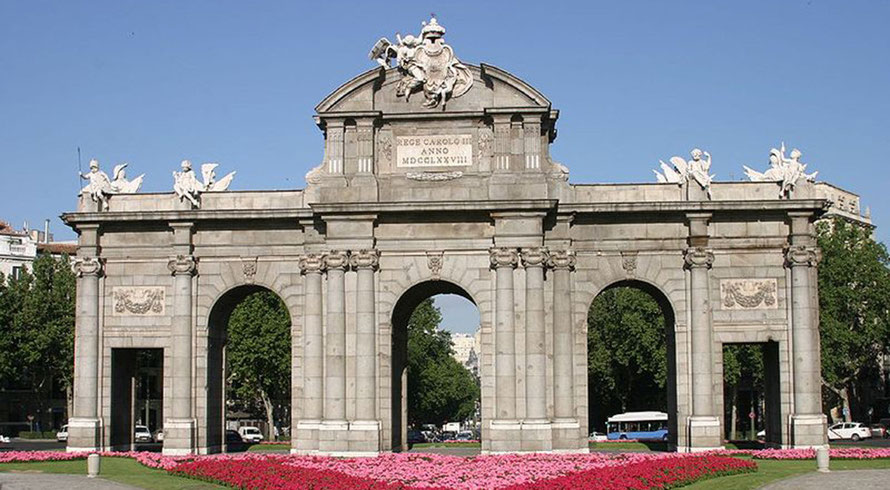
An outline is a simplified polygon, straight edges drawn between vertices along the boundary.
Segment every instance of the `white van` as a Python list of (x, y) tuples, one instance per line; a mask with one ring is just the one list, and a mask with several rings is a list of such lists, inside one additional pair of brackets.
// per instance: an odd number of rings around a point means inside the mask
[(244, 442), (253, 443), (259, 443), (264, 439), (262, 434), (258, 427), (253, 427), (247, 426), (239, 427), (238, 432)]

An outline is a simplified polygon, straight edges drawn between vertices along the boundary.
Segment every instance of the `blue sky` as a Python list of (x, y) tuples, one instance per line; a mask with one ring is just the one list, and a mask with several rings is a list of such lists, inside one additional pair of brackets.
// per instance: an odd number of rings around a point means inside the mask
[(95, 156), (107, 170), (120, 161), (130, 162), (129, 175), (146, 174), (144, 191), (171, 190), (171, 173), (182, 159), (220, 162), (220, 172), (239, 171), (232, 189), (302, 188), (304, 174), (322, 159), (322, 137), (311, 118), (315, 104), (341, 83), (374, 66), (365, 56), (378, 37), (417, 31), (432, 9), (447, 29), (446, 39), (464, 62), (488, 62), (514, 73), (545, 93), (560, 111), (559, 136), (551, 150), (555, 158), (570, 168), (572, 182), (651, 181), (657, 161), (701, 146), (713, 155), (714, 170), (720, 180), (739, 179), (744, 165), (766, 167), (768, 150), (782, 141), (803, 151), (803, 159), (821, 178), (860, 194), (878, 226), (877, 237), (886, 241), (890, 196), (886, 166), (890, 125), (890, 1), (606, 2), (345, 2), (21, 1), (0, 0), (0, 145), (4, 183), (0, 199), (0, 218), (20, 227), (24, 219), (37, 227), (48, 217), (58, 238), (73, 238), (56, 217), (75, 206), (77, 188), (77, 147), (82, 148), (83, 164)]

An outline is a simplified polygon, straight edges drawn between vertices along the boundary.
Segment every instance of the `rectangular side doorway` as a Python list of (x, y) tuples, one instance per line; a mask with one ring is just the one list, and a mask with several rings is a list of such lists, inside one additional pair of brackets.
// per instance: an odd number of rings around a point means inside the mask
[(158, 434), (163, 428), (163, 349), (153, 348), (140, 349), (136, 348), (114, 348), (111, 353), (111, 420), (109, 426), (111, 451), (126, 451), (135, 450), (160, 451), (162, 436)]

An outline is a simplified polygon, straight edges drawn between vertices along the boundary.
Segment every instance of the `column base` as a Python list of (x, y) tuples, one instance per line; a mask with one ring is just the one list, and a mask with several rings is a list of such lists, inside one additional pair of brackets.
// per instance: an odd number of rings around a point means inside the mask
[(582, 433), (580, 422), (574, 418), (557, 418), (552, 421), (550, 426), (552, 435), (552, 452), (577, 453), (589, 453), (589, 449), (587, 435)]
[(188, 455), (195, 454), (195, 447), (196, 421), (193, 419), (168, 419), (164, 421), (164, 437), (162, 454), (174, 456), (177, 455)]
[(678, 452), (697, 452), (723, 449), (723, 441), (719, 419), (715, 416), (691, 416), (687, 418), (687, 443), (686, 447), (678, 448)]
[(97, 418), (72, 418), (68, 420), (68, 435), (66, 451), (68, 452), (99, 451), (103, 450), (101, 436), (101, 421)]
[(521, 437), (520, 450), (524, 452), (549, 452), (552, 448), (552, 438), (551, 421), (544, 419), (528, 419), (522, 421), (520, 431)]
[(827, 417), (823, 414), (795, 414), (791, 416), (791, 424), (790, 437), (792, 447), (796, 449), (815, 449), (827, 445)]
[(318, 424), (316, 429), (311, 429), (312, 425), (303, 423), (297, 426), (301, 431), (308, 430), (317, 433), (317, 446), (309, 441), (298, 441), (294, 449), (299, 453), (351, 457), (367, 457), (376, 456), (380, 451), (380, 422), (375, 420), (357, 421), (350, 422), (345, 420), (326, 420)]

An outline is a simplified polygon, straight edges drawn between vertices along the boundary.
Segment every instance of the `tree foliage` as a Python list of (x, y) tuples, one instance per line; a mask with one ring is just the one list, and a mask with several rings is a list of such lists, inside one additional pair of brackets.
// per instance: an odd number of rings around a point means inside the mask
[(0, 350), (0, 384), (17, 386), (34, 390), (38, 407), (47, 403), (53, 380), (58, 383), (57, 387), (65, 389), (69, 396), (73, 382), (74, 321), (75, 317), (75, 277), (67, 256), (57, 259), (49, 255), (40, 255), (33, 261), (31, 271), (23, 270), (19, 278), (7, 277), (0, 281)]
[(247, 410), (261, 408), (270, 427), (290, 424), (287, 418), (289, 413), (291, 361), (291, 320), (285, 305), (279, 297), (270, 291), (259, 291), (249, 295), (235, 307), (229, 319), (227, 335), (226, 358), (231, 394)]
[(635, 410), (667, 410), (666, 389), (667, 370), (665, 317), (660, 306), (652, 296), (642, 290), (631, 287), (616, 287), (602, 292), (594, 301), (588, 313), (588, 384), (591, 427), (601, 427), (607, 417), (616, 413)]
[(442, 318), (440, 310), (434, 306), (432, 299), (426, 299), (415, 308), (408, 322), (407, 374), (408, 380), (408, 416), (410, 425), (427, 424), (440, 425), (449, 421), (462, 421), (474, 415), (476, 403), (479, 399), (480, 389), (473, 374), (452, 357), (452, 343), (450, 333), (438, 328)]
[(832, 221), (820, 222), (817, 227), (818, 244), (822, 251), (822, 259), (818, 271), (822, 372), (823, 384), (829, 391), (829, 402), (839, 401), (848, 408), (847, 417), (864, 418), (867, 407), (856, 404), (856, 393), (863, 393), (880, 372), (881, 355), (887, 353), (890, 339), (890, 269), (890, 258), (884, 245), (873, 240), (870, 229), (837, 218)]

